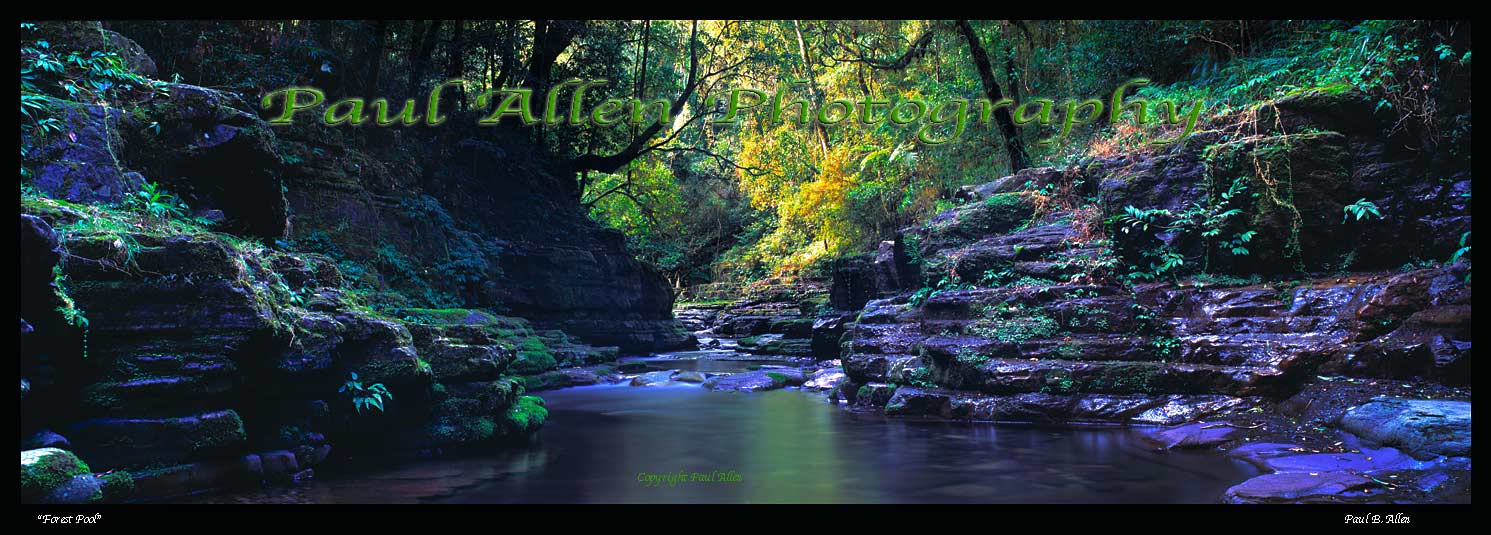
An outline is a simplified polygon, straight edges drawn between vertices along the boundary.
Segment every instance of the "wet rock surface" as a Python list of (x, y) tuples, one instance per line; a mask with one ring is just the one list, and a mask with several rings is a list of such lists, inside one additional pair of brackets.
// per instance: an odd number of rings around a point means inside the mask
[(1469, 456), (1471, 452), (1471, 403), (1462, 401), (1395, 399), (1385, 399), (1373, 401), (1349, 410), (1342, 417), (1340, 423), (1342, 429), (1374, 442), (1399, 448), (1411, 455), (1422, 458), (1431, 458), (1437, 456)]
[[(1392, 241), (1405, 229), (1468, 222), (1468, 206), (1451, 199), (1453, 188), (1429, 187), (1414, 177), (1418, 162), (1380, 146), (1385, 122), (1370, 113), (1345, 121), (1327, 111), (1355, 105), (1355, 98), (1310, 93), (1279, 102), (1279, 124), (1239, 139), (1219, 131), (1200, 132), (1169, 153), (1096, 159), (1080, 169), (1038, 169), (959, 190), (960, 206), (936, 216), (927, 225), (903, 230), (877, 253), (844, 261), (835, 273), (833, 305), (848, 309), (839, 348), (846, 380), (830, 393), (852, 407), (905, 417), (1058, 423), (1088, 421), (1167, 426), (1145, 432), (1158, 449), (1229, 449), (1258, 442), (1290, 445), (1267, 452), (1278, 460), (1255, 463), (1271, 473), (1233, 489), (1228, 502), (1405, 500), (1468, 501), (1468, 476), (1457, 464), (1411, 465), (1384, 459), (1469, 455), (1469, 374), (1471, 341), (1469, 265), (1414, 262), (1446, 255), (1464, 227), (1400, 249), (1361, 246)], [(1248, 217), (1265, 241), (1248, 243), (1249, 255), (1218, 254), (1193, 234), (1149, 228), (1130, 233), (1096, 228), (1091, 208), (1051, 206), (1059, 190), (1103, 200), (1109, 222), (1123, 221), (1125, 206), (1177, 213), (1205, 199), (1206, 169), (1239, 168), (1260, 150), (1298, 160), (1293, 170), (1294, 206), (1307, 214), (1291, 221), (1268, 213)], [(1407, 215), (1371, 229), (1324, 217), (1361, 195), (1395, 205)], [(1154, 250), (1172, 251), (1187, 261), (1207, 260), (1206, 273), (1163, 281), (1138, 273)], [(1369, 443), (1408, 451), (1362, 455), (1357, 436)], [(1285, 131), (1301, 128), (1338, 129), (1291, 139)], [(1321, 476), (1297, 475), (1299, 466), (1313, 466)], [(1350, 258), (1351, 272), (1329, 262)]]

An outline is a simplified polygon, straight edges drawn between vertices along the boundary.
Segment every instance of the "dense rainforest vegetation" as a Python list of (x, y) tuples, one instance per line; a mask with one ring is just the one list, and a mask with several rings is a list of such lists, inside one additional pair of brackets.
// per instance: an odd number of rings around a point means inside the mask
[[(476, 83), (445, 92), (454, 108), (472, 108), (476, 88), (529, 87), (542, 96), (550, 85), (572, 78), (609, 80), (582, 95), (590, 107), (610, 97), (671, 98), (677, 118), (642, 126), (525, 128), (522, 132), (552, 163), (556, 179), (595, 220), (624, 232), (636, 256), (663, 272), (677, 289), (703, 282), (746, 281), (775, 276), (821, 275), (832, 258), (870, 249), (899, 230), (950, 207), (958, 186), (982, 183), (1024, 168), (1067, 164), (1143, 146), (1160, 135), (1128, 121), (1085, 124), (1057, 142), (1045, 142), (1061, 127), (1014, 128), (1008, 109), (942, 144), (918, 143), (922, 123), (844, 121), (829, 125), (800, 124), (791, 118), (772, 125), (762, 113), (737, 125), (702, 127), (725, 111), (704, 104), (735, 87), (808, 98), (814, 110), (835, 99), (888, 101), (999, 98), (1105, 99), (1124, 82), (1142, 77), (1150, 83), (1132, 88), (1133, 97), (1203, 106), (1205, 119), (1228, 115), (1263, 101), (1315, 89), (1364, 91), (1401, 118), (1399, 127), (1421, 140), (1425, 150), (1455, 150), (1469, 135), (1469, 105), (1470, 31), (1448, 22), (1370, 21), (436, 21), (209, 22), (163, 26), (139, 21), (108, 24), (151, 50), (161, 76), (253, 95), (291, 85), (318, 86), (329, 95), (423, 99), (433, 85), (454, 78)], [(375, 139), (387, 132), (340, 129), (327, 135)], [(487, 136), (496, 133), (431, 131), (396, 135)], [(127, 80), (101, 92), (117, 94), (129, 86)]]
[[(1385, 488), (1402, 501), (1468, 501), (1472, 122), (1472, 22), (1444, 20), (1102, 21), (1020, 20), (452, 20), (38, 21), (19, 25), (23, 502), (152, 499), (248, 480), (286, 482), (357, 455), (435, 456), (521, 441), (541, 427), (549, 414), (537, 391), (577, 385), (699, 382), (711, 390), (820, 389), (834, 402), (891, 415), (999, 421), (1096, 421), (1168, 426), (1161, 449), (1255, 442), (1275, 450), (1242, 450), (1268, 474), (1229, 490), (1228, 501), (1357, 501)], [(1308, 465), (1336, 488), (1270, 463), (1305, 451), (1364, 455), (1329, 433), (1366, 435), (1408, 412), (1452, 421), (1413, 438), (1377, 437), (1405, 452), (1402, 481), (1367, 483), (1343, 466)], [(617, 360), (680, 350), (787, 358), (779, 366), (714, 374)], [(566, 122), (485, 121), (515, 88), (531, 91), (534, 116), (554, 105)], [(324, 100), (288, 121), (289, 88), (313, 88)], [(348, 98), (381, 124), (336, 124)], [(598, 112), (621, 101), (643, 104), (607, 125)]]

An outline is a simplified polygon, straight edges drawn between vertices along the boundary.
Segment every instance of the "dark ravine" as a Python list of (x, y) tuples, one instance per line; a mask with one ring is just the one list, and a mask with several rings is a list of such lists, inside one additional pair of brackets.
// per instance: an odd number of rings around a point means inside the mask
[[(21, 199), (21, 439), (23, 502), (110, 502), (154, 499), (215, 488), (304, 480), (318, 467), (356, 457), (420, 457), (520, 443), (545, 422), (544, 403), (524, 386), (553, 368), (613, 361), (620, 352), (692, 347), (693, 338), (671, 315), (673, 293), (664, 280), (631, 257), (620, 234), (592, 223), (519, 141), (454, 141), (450, 152), (414, 141), (387, 144), (377, 159), (308, 127), (270, 128), (241, 95), (180, 83), (156, 81), (156, 93), (141, 96), (131, 111), (54, 99), (72, 136), (49, 136), (22, 158), (36, 170), (35, 186), (47, 196)], [(50, 22), (33, 30), (55, 50), (122, 50), (137, 74), (154, 75), (149, 57), (134, 42), (93, 22)], [(148, 181), (180, 195), (211, 228), (158, 221), (107, 209)], [(363, 410), (337, 389), (354, 373), (363, 385), (384, 384), (392, 395), (381, 410)]]

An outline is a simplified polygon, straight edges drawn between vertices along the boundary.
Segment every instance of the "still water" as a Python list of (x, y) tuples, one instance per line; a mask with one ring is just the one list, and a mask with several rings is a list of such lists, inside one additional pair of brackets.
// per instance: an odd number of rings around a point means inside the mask
[(331, 473), (303, 486), (194, 498), (205, 502), (396, 503), (946, 503), (1215, 503), (1227, 488), (1257, 473), (1251, 467), (1210, 452), (1149, 452), (1129, 430), (906, 421), (850, 412), (824, 401), (822, 393), (787, 390), (752, 393), (711, 392), (694, 385), (632, 387), (624, 384), (570, 388), (542, 393), (551, 412), (549, 422), (529, 448), (484, 456), (428, 461), (340, 476)]

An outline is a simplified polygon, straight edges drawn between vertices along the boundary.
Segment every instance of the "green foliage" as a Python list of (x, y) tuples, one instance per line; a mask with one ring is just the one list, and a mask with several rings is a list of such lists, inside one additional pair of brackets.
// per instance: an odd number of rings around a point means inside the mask
[[(102, 50), (72, 50), (55, 48), (51, 42), (37, 37), (38, 27), (32, 23), (20, 23), (21, 38), (19, 75), (20, 83), (20, 154), (23, 158), (39, 140), (65, 132), (66, 126), (60, 116), (62, 104), (52, 100), (92, 104), (127, 103), (164, 91), (164, 86), (130, 71), (117, 52)], [(20, 172), (22, 178), (30, 178), (30, 171), (22, 165)]]
[(936, 285), (922, 288), (913, 293), (909, 300), (910, 307), (919, 307), (928, 299), (944, 292), (960, 290), (972, 289), (972, 285), (958, 281), (956, 275), (952, 276), (945, 276), (940, 279)]
[(1161, 362), (1164, 362), (1179, 356), (1182, 349), (1182, 345), (1180, 340), (1176, 338), (1168, 336), (1154, 336), (1149, 341), (1149, 346)]
[[(1471, 232), (1468, 231), (1463, 233), (1459, 241), (1459, 246), (1446, 263), (1453, 264), (1469, 257), (1471, 253), (1471, 247), (1470, 240)], [(1471, 273), (1467, 272), (1464, 280), (1467, 284), (1471, 282)]]
[(1379, 218), (1383, 217), (1378, 207), (1373, 203), (1364, 198), (1343, 207), (1343, 216), (1342, 223), (1345, 224), (1350, 217), (1354, 216), (1354, 220), (1359, 221), (1365, 218), (1375, 217)]
[(61, 266), (53, 266), (53, 283), (56, 295), (61, 303), (57, 309), (67, 323), (74, 327), (86, 329), (89, 324), (84, 311), (80, 309), (69, 295), (67, 289), (67, 277)]
[(1471, 249), (1470, 240), (1471, 232), (1464, 232), (1459, 241), (1459, 247), (1447, 262), (1452, 264), (1457, 262), (1471, 253)]
[[(1201, 238), (1208, 262), (1214, 244), (1220, 252), (1236, 256), (1247, 256), (1250, 252), (1246, 245), (1258, 234), (1255, 230), (1240, 229), (1238, 221), (1244, 219), (1245, 207), (1251, 207), (1259, 195), (1249, 190), (1250, 177), (1243, 176), (1232, 179), (1227, 189), (1210, 196), (1205, 202), (1193, 202), (1179, 214), (1167, 209), (1142, 209), (1127, 205), (1122, 213), (1110, 219), (1109, 223), (1122, 233), (1147, 235), (1158, 232), (1172, 233), (1178, 237), (1192, 236)], [(1143, 263), (1131, 265), (1127, 277), (1131, 280), (1154, 280), (1164, 277), (1176, 278), (1187, 264), (1187, 257), (1161, 244), (1140, 252)], [(1229, 239), (1218, 239), (1226, 232), (1231, 232)]]
[(990, 356), (979, 352), (967, 346), (959, 347), (955, 355), (955, 360), (964, 365), (975, 368), (985, 365), (991, 358)]
[(337, 392), (348, 396), (358, 414), (365, 408), (376, 408), (380, 412), (384, 411), (385, 400), (394, 398), (391, 393), (381, 382), (366, 386), (359, 380), (357, 372), (350, 372), (349, 377)]
[(158, 219), (179, 218), (185, 217), (190, 213), (187, 205), (176, 196), (167, 192), (157, 184), (153, 182), (147, 182), (142, 185), (140, 190), (124, 198), (124, 204), (127, 209), (134, 210), (152, 218)]
[(937, 388), (938, 386), (932, 379), (932, 371), (928, 368), (924, 366), (913, 369), (908, 375), (908, 381), (910, 385), (922, 388)]

